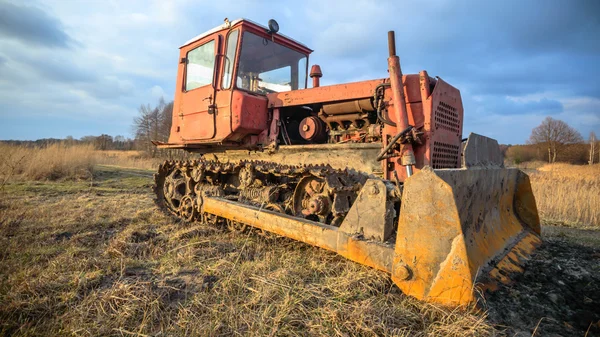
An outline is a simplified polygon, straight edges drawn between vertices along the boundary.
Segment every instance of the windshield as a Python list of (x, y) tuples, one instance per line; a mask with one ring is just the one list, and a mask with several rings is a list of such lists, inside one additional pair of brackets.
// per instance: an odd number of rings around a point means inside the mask
[(243, 32), (239, 65), (237, 75), (236, 86), (241, 89), (263, 94), (294, 90), (306, 87), (307, 57), (303, 54), (283, 46), (272, 41), (249, 32)]

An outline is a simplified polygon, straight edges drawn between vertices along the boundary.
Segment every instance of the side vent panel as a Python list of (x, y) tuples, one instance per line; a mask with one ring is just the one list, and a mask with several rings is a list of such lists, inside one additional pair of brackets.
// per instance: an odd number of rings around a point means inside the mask
[(457, 134), (460, 133), (460, 121), (458, 113), (456, 108), (450, 105), (443, 102), (439, 102), (436, 109), (435, 114), (435, 127), (436, 129), (440, 128)]
[(436, 141), (435, 140), (433, 145), (432, 160), (432, 165), (434, 169), (452, 168), (456, 168), (459, 160), (460, 150), (459, 146)]

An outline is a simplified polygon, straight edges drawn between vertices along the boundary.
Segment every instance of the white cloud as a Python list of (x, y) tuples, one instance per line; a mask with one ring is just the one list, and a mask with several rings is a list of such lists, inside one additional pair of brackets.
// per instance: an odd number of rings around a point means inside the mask
[(156, 85), (151, 88), (151, 93), (153, 97), (157, 100), (158, 100), (165, 97), (165, 93), (162, 87)]

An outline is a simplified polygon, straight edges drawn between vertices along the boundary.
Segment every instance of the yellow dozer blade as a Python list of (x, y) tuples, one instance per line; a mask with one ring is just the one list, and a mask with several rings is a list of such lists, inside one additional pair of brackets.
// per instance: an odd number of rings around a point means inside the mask
[(394, 266), (404, 266), (409, 272), (396, 273), (392, 269), (392, 279), (406, 293), (424, 300), (448, 304), (466, 304), (474, 301), (479, 290), (494, 289), (497, 282), (509, 283), (511, 274), (522, 272), (522, 263), (541, 242), (539, 219), (528, 176), (518, 169), (490, 168), (452, 170), (423, 170), (409, 179), (405, 184), (403, 194), (395, 248)]
[(426, 168), (411, 176), (404, 182), (400, 203), (400, 213), (397, 217), (391, 195), (398, 195), (398, 191), (392, 183), (373, 177), (366, 181), (339, 227), (329, 225), (229, 200), (216, 196), (205, 195), (201, 203), (203, 212), (259, 228), (333, 251), (351, 260), (390, 273), (393, 280), (404, 293), (422, 300), (449, 305), (466, 305), (477, 301), (479, 294), (495, 289), (499, 282), (510, 283), (512, 274), (522, 272), (523, 261), (541, 244), (539, 219), (528, 176), (519, 170), (503, 168), (497, 142), (488, 138), (472, 134), (467, 142), (463, 155), (463, 168), (434, 170)]

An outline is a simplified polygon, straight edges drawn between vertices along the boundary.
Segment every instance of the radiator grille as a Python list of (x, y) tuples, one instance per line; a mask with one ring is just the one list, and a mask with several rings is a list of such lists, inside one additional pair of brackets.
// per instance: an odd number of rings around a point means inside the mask
[(459, 146), (436, 141), (434, 141), (432, 160), (432, 165), (434, 169), (451, 168), (457, 168), (459, 159)]
[(437, 106), (435, 114), (435, 125), (436, 129), (441, 128), (458, 134), (460, 129), (460, 123), (458, 113), (456, 112), (456, 108), (450, 105), (443, 102), (440, 102)]

